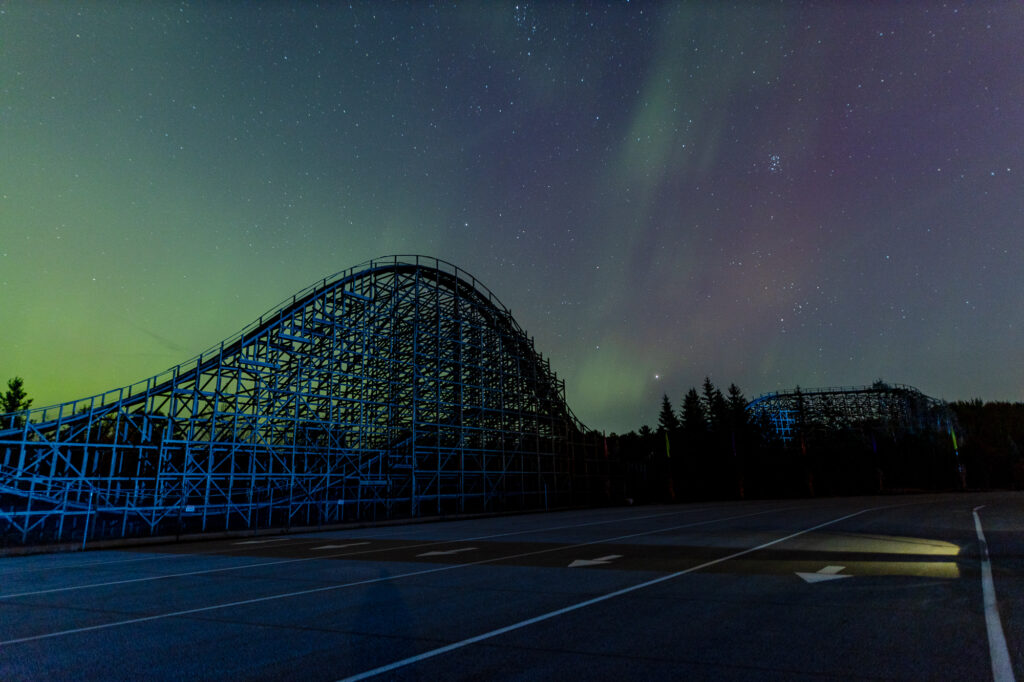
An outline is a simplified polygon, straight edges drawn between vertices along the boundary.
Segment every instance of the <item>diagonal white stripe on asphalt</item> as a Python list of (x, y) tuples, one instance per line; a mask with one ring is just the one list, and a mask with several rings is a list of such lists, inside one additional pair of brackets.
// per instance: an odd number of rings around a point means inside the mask
[(972, 512), (981, 553), (981, 565), (983, 597), (990, 654), (994, 682), (1014, 682), (1015, 678), (998, 609), (990, 560), (986, 541), (978, 512), (984, 505), (975, 508)]
[(339, 682), (354, 682), (379, 675), (522, 628), (595, 604), (680, 577), (684, 575), (752, 553), (819, 529), (868, 512), (889, 507), (881, 506), (861, 510), (748, 549), (737, 552), (664, 576), (618, 590), (500, 628), (388, 664), (368, 671), (344, 678)]

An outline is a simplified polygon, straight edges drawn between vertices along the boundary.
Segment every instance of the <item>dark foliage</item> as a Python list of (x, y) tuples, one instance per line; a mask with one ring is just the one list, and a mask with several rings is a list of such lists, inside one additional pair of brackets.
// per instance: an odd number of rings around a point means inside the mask
[[(0, 415), (5, 415), (11, 413), (22, 413), (30, 409), (33, 400), (28, 398), (24, 386), (24, 380), (17, 376), (7, 381), (7, 391), (0, 398)], [(21, 428), (25, 422), (25, 416), (18, 415), (5, 420), (0, 419), (0, 428), (12, 427)]]
[(625, 463), (625, 488), (630, 499), (640, 502), (663, 502), (693, 500), (848, 495), (973, 488), (1024, 488), (1024, 403), (983, 403), (979, 400), (951, 404), (953, 421), (940, 429), (902, 428), (888, 420), (849, 424), (827, 410), (813, 423), (800, 412), (795, 416), (794, 437), (784, 444), (767, 421), (753, 421), (746, 409), (746, 399), (735, 383), (723, 394), (707, 377), (699, 390), (692, 388), (684, 395), (677, 418), (668, 416), (672, 407), (667, 395), (663, 396), (657, 432), (646, 426), (622, 436), (614, 434), (607, 439), (612, 456)]
[(24, 388), (24, 380), (20, 377), (14, 377), (7, 382), (7, 390), (0, 399), (0, 414), (24, 411), (29, 409), (33, 401), (27, 398), (27, 394)]
[(679, 423), (670, 401), (666, 393), (663, 398), (661, 411), (659, 415), (659, 431), (674, 434), (679, 428)]
[(964, 469), (966, 486), (973, 488), (1024, 488), (1024, 403), (992, 402), (983, 403), (980, 399), (952, 403), (952, 408), (956, 414), (960, 429), (958, 442), (960, 459)]

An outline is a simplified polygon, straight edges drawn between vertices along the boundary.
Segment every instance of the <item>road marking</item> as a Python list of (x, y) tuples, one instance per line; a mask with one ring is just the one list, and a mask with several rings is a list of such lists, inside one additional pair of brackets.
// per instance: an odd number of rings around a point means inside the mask
[(844, 578), (854, 577), (849, 574), (839, 574), (846, 567), (842, 566), (835, 566), (831, 565), (825, 567), (814, 573), (796, 572), (796, 575), (800, 577), (808, 583), (814, 583)]
[[(444, 540), (418, 543), (396, 547), (372, 549), (319, 556), (284, 559), (211, 569), (206, 569), (106, 582), (83, 584), (16, 593), (0, 594), (0, 600), (4, 599), (110, 586), (213, 573), (311, 561), (329, 558), (339, 558), (384, 552), (390, 550), (404, 550), (448, 544), (455, 541)], [(545, 532), (613, 523), (656, 518), (698, 511), (708, 511), (708, 507), (688, 510), (639, 516), (626, 519), (621, 518), (578, 524), (572, 524), (536, 529), (537, 528), (460, 539), (456, 541), (471, 541), (525, 534), (532, 532)], [(203, 556), (232, 556), (211, 552), (192, 554), (183, 554), (169, 555), (173, 558)], [(294, 536), (308, 542), (314, 541), (300, 536)], [(783, 508), (775, 511), (785, 511), (792, 508)], [(760, 513), (769, 513), (774, 510), (768, 510)]]
[(593, 559), (583, 559), (575, 560), (567, 567), (577, 567), (586, 566), (603, 565), (607, 564), (616, 559), (622, 558), (623, 555), (607, 555), (609, 556), (600, 557)]
[(432, 551), (416, 555), (417, 557), (440, 556), (452, 555), (469, 551), (473, 551), (477, 549), (476, 547), (470, 547), (466, 548), (462, 548), (445, 551)]
[[(691, 509), (623, 518), (623, 517), (598, 521), (541, 528), (533, 528), (502, 533), (451, 540), (424, 542), (394, 548), (381, 548), (319, 556), (277, 560), (226, 567), (160, 575), (114, 581), (76, 585), (17, 593), (0, 594), (0, 600), (17, 597), (29, 596), (91, 588), (151, 581), (163, 579), (293, 563), (299, 563), (327, 558), (338, 558), (383, 552), (392, 549), (404, 550), (448, 544), (452, 542), (482, 540), (531, 533), (541, 533), (567, 529), (636, 521), (697, 512), (709, 511), (711, 507), (699, 507)], [(211, 552), (201, 552), (193, 554), (166, 555), (170, 558), (205, 556), (232, 556)], [(770, 509), (760, 513), (769, 513), (773, 511), (788, 511), (792, 506), (774, 510)], [(308, 542), (313, 542), (304, 536), (294, 536)]]
[(361, 546), (366, 545), (371, 543), (367, 541), (365, 542), (360, 542), (345, 544), (334, 545), (330, 544), (311, 548), (314, 550), (335, 549), (338, 549), (357, 546)]
[(355, 682), (385, 673), (516, 630), (642, 589), (671, 580), (696, 571), (746, 555), (867, 512), (888, 508), (885, 506), (866, 509), (819, 524), (760, 545), (733, 553), (674, 573), (621, 589), (534, 617), (416, 655), (354, 675), (344, 678), (339, 682)]
[[(458, 564), (450, 564), (394, 575), (326, 586), (217, 604), (185, 610), (139, 617), (0, 641), (0, 646), (22, 643), (145, 622), (212, 611), (221, 609), (325, 592), (351, 587), (475, 566), (598, 544), (669, 531), (785, 511), (793, 508), (781, 508), (695, 522), (580, 543)], [(8, 597), (76, 589), (72, 587), (3, 596)], [(291, 563), (308, 559), (297, 559), (271, 562), (267, 564)], [(116, 581), (109, 584), (118, 584), (148, 580), (144, 578), (124, 581)], [(349, 556), (383, 550), (367, 550), (362, 552), (354, 552), (343, 554)], [(195, 573), (205, 573), (214, 571), (196, 571)], [(707, 567), (717, 562), (708, 562)]]
[(181, 558), (188, 556), (202, 556), (210, 553), (178, 554), (171, 555), (162, 553), (156, 553), (150, 556), (121, 559), (83, 562), (66, 564), (58, 564), (25, 568), (18, 568), (8, 571), (0, 571), (0, 577), (15, 576), (25, 573), (38, 572), (52, 570), (64, 570), (106, 565)]
[(978, 511), (986, 505), (982, 505), (974, 508), (972, 512), (981, 554), (981, 565), (983, 597), (991, 663), (994, 682), (1013, 682), (1015, 678), (999, 614), (987, 544), (983, 531)]
[(292, 538), (272, 538), (274, 539), (255, 540), (241, 541), (233, 543), (235, 545), (249, 545), (262, 544), (274, 542), (288, 541)]

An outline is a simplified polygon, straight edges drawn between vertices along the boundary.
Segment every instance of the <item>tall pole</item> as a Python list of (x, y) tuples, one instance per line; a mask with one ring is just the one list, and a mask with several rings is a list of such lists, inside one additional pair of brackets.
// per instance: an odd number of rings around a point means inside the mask
[(84, 551), (85, 548), (89, 530), (89, 523), (91, 515), (91, 507), (93, 496), (93, 491), (90, 490), (89, 495), (87, 511), (87, 515), (85, 521), (85, 527), (83, 537), (82, 545), (81, 549)]

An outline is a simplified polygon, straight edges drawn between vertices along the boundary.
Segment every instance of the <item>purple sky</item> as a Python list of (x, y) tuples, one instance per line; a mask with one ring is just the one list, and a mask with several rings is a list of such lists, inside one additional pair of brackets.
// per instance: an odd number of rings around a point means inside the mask
[(220, 341), (301, 287), (371, 257), (418, 252), (446, 259), (475, 275), (503, 300), (565, 381), (570, 404), (587, 426), (615, 432), (655, 423), (662, 392), (675, 403), (707, 374), (723, 387), (735, 381), (749, 397), (778, 388), (870, 383), (877, 379), (910, 384), (940, 399), (1024, 400), (1024, 5), (1018, 2), (616, 3), (571, 7), (564, 3), (469, 2), (456, 7), (367, 3), (349, 5), (7, 2), (0, 7), (0, 141), (0, 379), (21, 374), (37, 406), (77, 398), (148, 377)]

